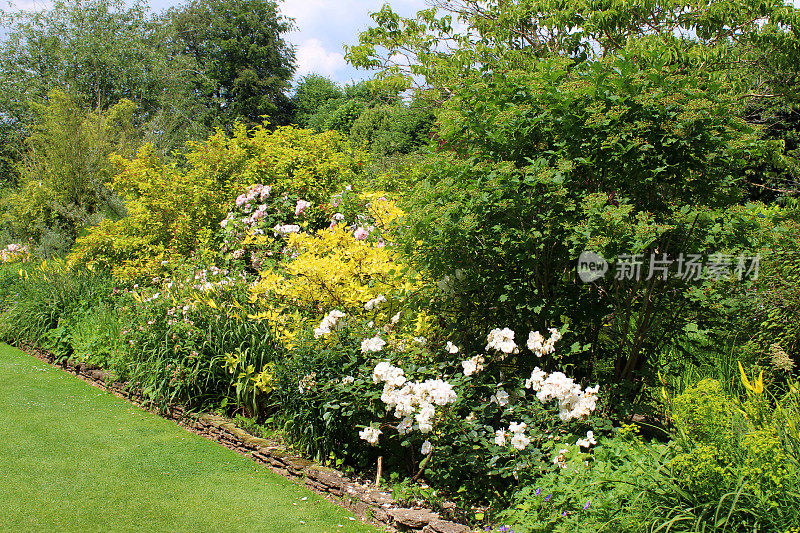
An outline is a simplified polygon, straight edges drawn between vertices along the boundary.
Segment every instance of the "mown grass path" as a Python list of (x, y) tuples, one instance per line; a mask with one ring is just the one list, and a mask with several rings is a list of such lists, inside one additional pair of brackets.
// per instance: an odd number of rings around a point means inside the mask
[(149, 413), (6, 345), (0, 347), (0, 531), (141, 532), (190, 531), (194, 533), (239, 531), (258, 532), (374, 532), (378, 530), (350, 520), (351, 514), (230, 450), (188, 432), (169, 421)]

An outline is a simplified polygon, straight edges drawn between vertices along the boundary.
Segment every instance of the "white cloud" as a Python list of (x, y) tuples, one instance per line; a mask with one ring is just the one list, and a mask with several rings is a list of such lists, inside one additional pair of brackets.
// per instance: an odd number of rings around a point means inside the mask
[(370, 76), (369, 72), (356, 70), (344, 61), (344, 45), (358, 44), (358, 34), (374, 24), (368, 13), (378, 11), (385, 2), (389, 1), (394, 9), (404, 16), (412, 16), (416, 11), (425, 7), (425, 0), (285, 0), (279, 3), (280, 12), (285, 16), (295, 20), (296, 29), (285, 36), (286, 40), (296, 46), (297, 69), (295, 78), (311, 72), (322, 74), (342, 83), (363, 79)]
[(346, 67), (347, 64), (342, 53), (336, 52), (330, 52), (325, 49), (320, 40), (314, 38), (306, 40), (298, 45), (296, 52), (297, 64), (296, 76), (301, 76), (311, 73), (321, 74), (326, 76), (335, 77), (335, 73), (339, 70)]
[(280, 5), (280, 12), (287, 17), (294, 18), (298, 26), (301, 28), (321, 15), (323, 15), (331, 9), (326, 9), (325, 0), (285, 0)]

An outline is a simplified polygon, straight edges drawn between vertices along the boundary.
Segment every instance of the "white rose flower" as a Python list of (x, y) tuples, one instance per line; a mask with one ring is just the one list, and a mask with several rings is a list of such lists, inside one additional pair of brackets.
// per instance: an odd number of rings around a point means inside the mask
[(352, 376), (347, 376), (343, 378), (342, 379), (342, 383), (348, 385), (354, 383), (355, 378)]
[(465, 376), (469, 376), (479, 371), (483, 370), (484, 357), (480, 355), (476, 355), (469, 359), (461, 362)]
[(433, 448), (432, 443), (431, 445), (430, 441), (426, 440), (422, 445), (421, 450), (422, 455), (426, 455), (430, 454)]
[(586, 438), (578, 439), (576, 443), (576, 446), (589, 448), (592, 444), (593, 445), (597, 444), (592, 431), (587, 431)]
[(413, 417), (407, 416), (398, 424), (397, 429), (399, 434), (404, 435), (408, 433), (412, 430), (413, 424)]
[(511, 446), (520, 451), (526, 448), (530, 443), (530, 439), (522, 433), (515, 433), (513, 437), (511, 438), (510, 442)]
[(504, 356), (513, 353), (518, 353), (519, 351), (517, 346), (513, 339), (515, 334), (510, 328), (504, 328), (502, 329), (496, 328), (491, 330), (487, 337), (487, 344), (485, 349), (488, 350), (493, 349), (504, 354)]
[(495, 435), (494, 443), (499, 446), (505, 446), (507, 442), (506, 439), (507, 434), (505, 430), (501, 429), (495, 431)]
[(460, 349), (456, 346), (450, 341), (448, 341), (446, 347), (447, 351), (452, 354), (458, 353)]
[(361, 349), (362, 353), (372, 352), (376, 352), (381, 351), (384, 346), (387, 343), (378, 336), (375, 337), (363, 340), (361, 344)]
[(387, 302), (385, 296), (380, 294), (375, 298), (370, 300), (364, 305), (365, 310), (371, 310), (379, 308), (381, 303)]
[(541, 390), (543, 384), (547, 375), (547, 374), (538, 367), (535, 367), (531, 374), (530, 378), (525, 381), (525, 388), (531, 388), (535, 391)]
[(501, 389), (495, 394), (490, 397), (490, 403), (497, 403), (501, 407), (503, 407), (509, 403), (509, 393)]
[(521, 433), (523, 433), (527, 427), (527, 424), (523, 422), (521, 423), (512, 422), (509, 426), (509, 431), (516, 434)]
[(363, 440), (367, 441), (370, 445), (377, 445), (379, 438), (379, 436), (382, 432), (378, 429), (372, 427), (368, 427), (363, 430), (359, 432), (359, 437)]

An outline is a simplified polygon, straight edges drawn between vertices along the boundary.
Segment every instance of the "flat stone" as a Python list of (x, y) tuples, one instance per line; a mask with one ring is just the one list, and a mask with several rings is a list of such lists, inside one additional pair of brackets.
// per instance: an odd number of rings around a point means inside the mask
[(365, 503), (360, 501), (352, 501), (347, 505), (357, 514), (367, 516), (372, 512), (372, 507)]
[(389, 515), (399, 524), (414, 529), (420, 529), (429, 524), (431, 521), (439, 518), (438, 514), (425, 509), (417, 509), (397, 508), (388, 510)]
[(376, 490), (368, 490), (358, 495), (361, 499), (368, 503), (379, 505), (391, 503), (392, 499)]
[(312, 461), (298, 457), (294, 457), (288, 458), (288, 457), (284, 459), (284, 463), (288, 469), (298, 475), (304, 473), (305, 469), (313, 465), (313, 461)]
[(250, 436), (248, 443), (258, 448), (269, 446), (270, 442), (262, 438), (254, 437), (255, 436)]
[(468, 526), (449, 521), (441, 520), (431, 520), (429, 524), (422, 529), (422, 533), (468, 533), (472, 531)]
[(343, 487), (344, 481), (342, 477), (332, 472), (323, 470), (313, 466), (306, 469), (306, 475), (310, 478), (317, 482), (330, 488), (341, 492)]
[(201, 419), (205, 422), (215, 427), (219, 427), (226, 422), (225, 418), (214, 415), (206, 414), (201, 415)]
[(378, 521), (384, 523), (389, 523), (390, 517), (388, 513), (383, 509), (379, 507), (375, 507), (377, 508), (372, 508), (372, 513), (374, 518)]

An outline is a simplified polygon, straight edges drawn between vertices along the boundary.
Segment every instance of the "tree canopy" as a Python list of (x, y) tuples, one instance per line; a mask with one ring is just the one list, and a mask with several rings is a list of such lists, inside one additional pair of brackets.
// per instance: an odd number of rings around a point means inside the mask
[(203, 117), (208, 125), (228, 127), (238, 119), (249, 125), (259, 124), (265, 115), (275, 122), (285, 122), (288, 109), (288, 99), (285, 94), (289, 87), (294, 70), (294, 49), (281, 36), (292, 28), (292, 22), (280, 15), (276, 2), (269, 0), (195, 0), (187, 4), (171, 9), (166, 17), (174, 30), (174, 37), (180, 51), (195, 59), (198, 70), (193, 73), (192, 86), (201, 99), (205, 108)]

